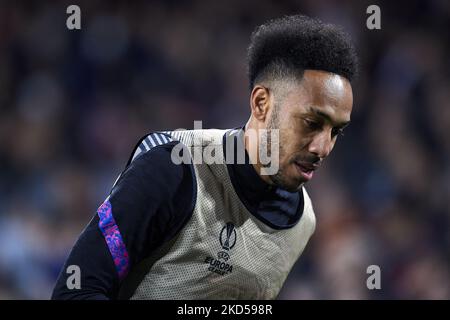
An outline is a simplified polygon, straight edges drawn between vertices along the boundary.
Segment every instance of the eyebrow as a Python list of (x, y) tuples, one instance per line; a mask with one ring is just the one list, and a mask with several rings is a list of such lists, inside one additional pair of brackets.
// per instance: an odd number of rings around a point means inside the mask
[(337, 127), (342, 129), (349, 125), (350, 121), (336, 122), (331, 118), (331, 116), (324, 112), (312, 106), (310, 106), (309, 109), (310, 111), (318, 116), (323, 118)]

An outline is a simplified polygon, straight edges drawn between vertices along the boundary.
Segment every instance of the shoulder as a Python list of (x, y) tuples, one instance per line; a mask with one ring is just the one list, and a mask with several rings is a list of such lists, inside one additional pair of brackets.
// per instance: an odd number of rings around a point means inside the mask
[[(115, 182), (114, 187), (125, 176), (138, 176), (152, 178), (153, 184), (157, 181), (153, 179), (160, 177), (173, 185), (177, 180), (179, 182), (183, 179), (194, 179), (194, 172), (187, 162), (181, 163), (178, 159), (180, 152), (174, 152), (175, 146), (184, 144), (169, 134), (161, 132), (152, 132), (140, 138), (133, 149), (124, 169)], [(150, 183), (149, 178), (145, 182)]]
[(150, 203), (158, 203), (169, 202), (180, 199), (183, 204), (191, 203), (195, 199), (196, 189), (196, 184), (195, 171), (190, 164), (176, 162), (172, 151), (179, 142), (168, 135), (161, 133), (151, 133), (141, 138), (133, 150), (129, 160), (124, 169), (116, 180), (108, 197), (117, 208), (119, 202), (124, 205), (133, 206), (141, 203), (144, 208)]
[(155, 150), (158, 150), (160, 154), (164, 154), (163, 150), (170, 153), (174, 146), (180, 142), (170, 135), (166, 133), (160, 132), (152, 132), (140, 138), (138, 142), (134, 148), (127, 164), (128, 165), (140, 156), (147, 155), (150, 153), (154, 153)]

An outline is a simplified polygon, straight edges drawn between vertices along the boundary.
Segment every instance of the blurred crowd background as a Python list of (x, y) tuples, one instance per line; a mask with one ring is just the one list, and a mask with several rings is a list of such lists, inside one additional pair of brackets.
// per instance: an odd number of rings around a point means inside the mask
[[(252, 30), (266, 20), (288, 14), (302, 13), (341, 25), (354, 39), (361, 61), (360, 75), (353, 85), (355, 100), (351, 124), (328, 159), (308, 187), (317, 215), (317, 230), (282, 290), (279, 299), (450, 299), (450, 41), (450, 2), (445, 0), (421, 1), (331, 1), (317, 0), (295, 1), (169, 1), (79, 1), (68, 3), (61, 1), (0, 1), (0, 299), (49, 299), (57, 275), (69, 250), (106, 196), (118, 175), (123, 169), (136, 142), (149, 131), (193, 127), (193, 120), (203, 120), (203, 128), (229, 128), (244, 125), (249, 115), (249, 95), (246, 74), (246, 50)], [(78, 4), (81, 9), (81, 31), (69, 31), (66, 26), (68, 4)], [(381, 7), (381, 30), (368, 30), (366, 7), (375, 3)], [(381, 290), (368, 290), (366, 284), (368, 265), (378, 265), (381, 270)]]

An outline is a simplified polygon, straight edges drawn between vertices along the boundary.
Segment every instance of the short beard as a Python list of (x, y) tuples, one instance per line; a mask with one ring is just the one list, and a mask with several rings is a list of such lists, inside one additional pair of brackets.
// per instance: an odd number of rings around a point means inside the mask
[[(294, 185), (287, 182), (285, 178), (283, 169), (281, 165), (280, 160), (285, 153), (283, 147), (281, 136), (281, 131), (279, 131), (279, 144), (278, 142), (279, 150), (278, 155), (279, 167), (278, 172), (274, 174), (269, 176), (269, 178), (272, 182), (275, 185), (290, 192), (296, 192), (300, 191), (303, 186), (303, 183), (297, 183)], [(266, 149), (269, 157), (271, 157), (272, 138), (271, 134), (271, 130), (275, 129), (279, 130), (279, 106), (275, 104), (275, 105), (267, 126), (267, 130), (264, 131), (261, 137), (261, 147)], [(270, 164), (266, 165), (263, 165), (263, 167), (270, 166)], [(289, 165), (290, 161), (286, 164)]]
[[(262, 150), (266, 150), (267, 154), (269, 158), (272, 156), (271, 150), (272, 144), (272, 138), (271, 131), (274, 130), (279, 130), (279, 117), (278, 112), (279, 108), (278, 105), (274, 104), (272, 113), (271, 114), (266, 130), (264, 130), (261, 136), (261, 146)], [(279, 154), (278, 152), (279, 156), (281, 151), (282, 146), (278, 143), (279, 147)], [(263, 165), (263, 167), (267, 167), (271, 164)], [(279, 134), (278, 137), (279, 139)]]

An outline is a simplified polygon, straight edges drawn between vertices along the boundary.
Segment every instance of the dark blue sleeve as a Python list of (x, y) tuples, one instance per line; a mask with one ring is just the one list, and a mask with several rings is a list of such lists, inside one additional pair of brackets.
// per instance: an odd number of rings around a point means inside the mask
[[(195, 179), (191, 165), (187, 164), (176, 165), (171, 160), (171, 151), (176, 142), (172, 142), (157, 146), (142, 154), (129, 164), (116, 183), (109, 196), (101, 206), (94, 217), (76, 242), (59, 276), (51, 299), (116, 299), (121, 282), (132, 269), (161, 245), (172, 239), (191, 217), (196, 194)], [(67, 289), (66, 281), (71, 275), (66, 273), (67, 267), (74, 264), (80, 267), (81, 274), (80, 289)]]

